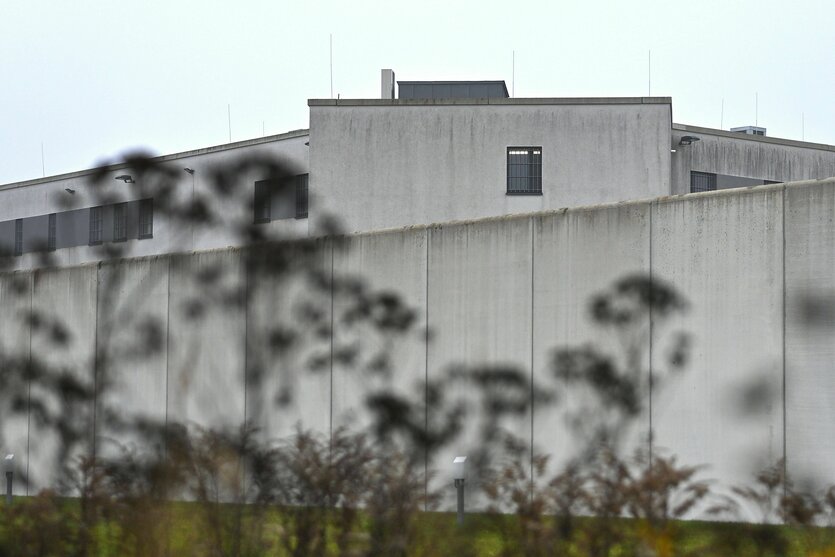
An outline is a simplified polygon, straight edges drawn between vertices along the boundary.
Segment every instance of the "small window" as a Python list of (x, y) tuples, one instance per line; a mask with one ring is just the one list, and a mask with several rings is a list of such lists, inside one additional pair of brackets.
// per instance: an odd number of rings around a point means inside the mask
[(48, 232), (47, 249), (50, 251), (54, 251), (57, 246), (57, 215), (54, 213), (48, 215)]
[(139, 222), (138, 239), (148, 239), (153, 237), (153, 199), (146, 199), (139, 202)]
[(23, 219), (15, 219), (15, 235), (14, 254), (18, 256), (22, 255), (23, 251)]
[(542, 147), (507, 147), (507, 195), (541, 195), (542, 191)]
[(254, 208), (254, 223), (266, 223), (271, 221), (272, 184), (271, 181), (260, 181), (255, 183)]
[(117, 242), (122, 242), (127, 240), (127, 203), (120, 203), (113, 206), (113, 240)]
[(102, 232), (103, 228), (102, 207), (91, 207), (89, 215), (89, 245), (97, 245), (102, 243)]
[(690, 192), (692, 193), (710, 191), (716, 191), (716, 174), (710, 173), (691, 171), (690, 178)]
[(299, 219), (308, 218), (308, 184), (309, 174), (304, 174), (296, 176), (296, 207), (295, 218)]

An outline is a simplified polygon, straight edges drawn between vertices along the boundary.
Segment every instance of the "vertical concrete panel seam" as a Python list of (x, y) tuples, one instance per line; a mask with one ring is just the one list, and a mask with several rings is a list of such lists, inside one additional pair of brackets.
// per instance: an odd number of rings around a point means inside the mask
[(167, 459), (167, 435), (169, 423), (168, 422), (169, 403), (170, 381), (169, 383), (170, 365), (170, 353), (171, 349), (170, 342), (170, 316), (171, 294), (171, 276), (172, 256), (167, 258), (168, 265), (167, 278), (166, 320), (166, 351), (165, 374), (165, 401), (164, 418), (163, 455)]
[(535, 217), (529, 217), (530, 226), (531, 246), (531, 288), (530, 319), (530, 427), (530, 470), (529, 497), (533, 498), (534, 442), (534, 419), (535, 405), (534, 400), (535, 396), (534, 375), (534, 357), (535, 319), (534, 321), (535, 295), (534, 291), (535, 283), (535, 234), (536, 228), (534, 224)]
[[(250, 267), (247, 263), (247, 257), (251, 257), (252, 254), (247, 250), (243, 250), (241, 263), (244, 283), (243, 298), (244, 327), (243, 336), (243, 375), (242, 379), (243, 383), (243, 414), (242, 433), (248, 430), (247, 410), (248, 394), (248, 386), (247, 381), (249, 373), (248, 366), (249, 348), (248, 344), (249, 306), (249, 287)], [(242, 493), (246, 495), (246, 467), (244, 462), (242, 465), (240, 474), (242, 485)]]
[[(429, 385), (428, 380), (430, 332), (429, 325), (429, 275), (430, 247), (431, 229), (427, 227), (425, 231), (425, 318), (424, 333), (425, 363), (424, 394), (424, 433), (428, 432), (428, 414), (429, 410), (428, 405), (428, 395)], [(429, 457), (427, 447), (424, 447), (424, 511), (428, 511), (428, 461)]]
[[(783, 434), (782, 447), (783, 471), (784, 477), (787, 477), (788, 469), (787, 442), (787, 385), (786, 352), (786, 299), (787, 295), (786, 280), (786, 227), (787, 193), (786, 184), (781, 185), (781, 199), (782, 205), (781, 209), (782, 223), (782, 290), (782, 343), (781, 347), (782, 355), (782, 430)], [(784, 483), (784, 496), (786, 487)]]
[[(29, 466), (31, 454), (30, 447), (31, 423), (31, 396), (32, 380), (31, 377), (27, 380), (27, 434), (26, 457), (26, 495), (29, 496), (29, 487), (30, 483), (29, 472)], [(29, 316), (32, 316), (33, 306), (33, 299), (35, 284), (35, 272), (30, 272), (30, 293)], [(27, 320), (29, 323), (29, 338), (28, 347), (27, 366), (31, 366), (32, 344), (32, 328), (31, 321)]]
[(98, 384), (99, 362), (99, 306), (100, 284), (100, 276), (102, 268), (102, 262), (100, 261), (96, 264), (95, 283), (94, 333), (93, 354), (93, 375), (92, 428), (92, 458), (95, 460), (97, 453), (97, 419), (99, 399)]
[(334, 307), (334, 298), (335, 294), (334, 283), (335, 279), (334, 272), (334, 260), (335, 242), (332, 238), (330, 242), (331, 259), (330, 272), (330, 373), (329, 396), (329, 444), (332, 444), (333, 434), (333, 406), (334, 394), (333, 390), (334, 370), (334, 348), (335, 330)]
[[(648, 359), (648, 427), (648, 461), (652, 467), (653, 445), (653, 370), (654, 348), (653, 337), (654, 333), (653, 320), (653, 304), (650, 302), (649, 311)], [(653, 251), (653, 215), (656, 204), (655, 202), (650, 202), (648, 210), (648, 261), (649, 277), (651, 288), (654, 288)]]

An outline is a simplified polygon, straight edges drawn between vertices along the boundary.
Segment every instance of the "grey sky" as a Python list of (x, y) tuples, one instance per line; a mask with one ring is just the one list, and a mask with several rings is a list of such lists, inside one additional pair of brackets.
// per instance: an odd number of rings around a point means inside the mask
[(515, 96), (634, 96), (647, 94), (647, 52), (652, 50), (652, 95), (673, 96), (673, 120), (680, 123), (719, 127), (724, 98), (724, 128), (758, 122), (772, 136), (801, 139), (804, 113), (806, 141), (835, 144), (835, 3), (831, 0), (781, 1), (691, 0), (647, 2), (388, 2), (116, 1), (0, 0), (0, 184), (40, 177), (42, 141), (47, 175), (82, 169), (138, 147), (163, 154), (228, 142), (227, 104), (231, 104), (233, 141), (262, 136), (277, 133), (309, 126), (306, 99), (330, 96), (328, 38), (333, 33), (333, 93), (352, 98), (378, 98), (380, 68), (393, 67), (398, 79), (505, 79), (511, 89), (511, 51), (516, 50)]

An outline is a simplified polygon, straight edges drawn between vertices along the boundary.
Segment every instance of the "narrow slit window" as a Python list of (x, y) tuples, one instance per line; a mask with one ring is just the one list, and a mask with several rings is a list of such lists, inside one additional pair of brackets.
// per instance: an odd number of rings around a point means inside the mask
[(48, 232), (47, 249), (50, 251), (54, 251), (57, 246), (57, 216), (54, 212), (48, 216)]
[(18, 256), (22, 255), (23, 251), (23, 219), (15, 219), (15, 233), (14, 254)]
[(153, 237), (153, 199), (146, 199), (139, 202), (139, 222), (138, 239), (148, 239)]
[(102, 243), (103, 220), (102, 215), (102, 206), (97, 207), (91, 207), (89, 217), (89, 245), (97, 245)]
[(296, 205), (295, 218), (299, 219), (308, 218), (308, 192), (309, 174), (304, 174), (296, 176)]
[(127, 240), (127, 203), (120, 203), (113, 206), (113, 240), (117, 242), (122, 242)]

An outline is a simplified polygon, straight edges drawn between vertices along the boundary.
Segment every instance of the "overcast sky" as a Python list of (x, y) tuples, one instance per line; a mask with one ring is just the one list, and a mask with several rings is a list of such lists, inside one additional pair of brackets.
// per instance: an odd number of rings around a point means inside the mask
[(499, 1), (321, 2), (174, 0), (112, 1), (0, 0), (0, 184), (83, 169), (137, 147), (164, 154), (229, 142), (227, 106), (231, 104), (231, 137), (235, 141), (308, 127), (307, 99), (330, 97), (329, 34), (333, 35), (333, 93), (344, 98), (378, 98), (381, 68), (394, 68), (397, 80), (504, 79), (512, 88), (512, 53), (515, 49), (515, 97), (636, 96), (648, 94), (648, 53), (651, 49), (651, 95), (672, 96), (674, 122), (714, 127), (759, 124), (772, 136), (835, 144), (835, 0), (720, 0), (569, 2)]

